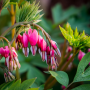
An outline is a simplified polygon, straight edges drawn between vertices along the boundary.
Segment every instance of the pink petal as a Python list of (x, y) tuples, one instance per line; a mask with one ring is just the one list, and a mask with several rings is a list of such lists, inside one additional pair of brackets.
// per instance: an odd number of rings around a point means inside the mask
[(40, 49), (41, 46), (41, 41), (43, 38), (39, 35), (38, 34), (38, 39), (37, 44)]
[(24, 49), (26, 47), (28, 47), (28, 37), (26, 33), (23, 33), (22, 40)]
[(79, 61), (82, 59), (85, 54), (85, 53), (80, 50), (78, 56)]
[(51, 40), (51, 46), (54, 48), (52, 49), (57, 49), (56, 42)]
[(67, 48), (67, 52), (71, 52), (72, 51), (72, 47), (68, 46)]
[(41, 51), (46, 51), (47, 44), (45, 40), (43, 38), (41, 41)]
[(35, 46), (37, 44), (38, 38), (38, 32), (34, 29), (31, 34), (30, 33), (29, 39), (31, 46)]
[(35, 56), (37, 48), (37, 46), (31, 46), (31, 48), (30, 48), (33, 56)]
[(50, 47), (48, 45), (46, 49), (47, 55), (50, 55)]

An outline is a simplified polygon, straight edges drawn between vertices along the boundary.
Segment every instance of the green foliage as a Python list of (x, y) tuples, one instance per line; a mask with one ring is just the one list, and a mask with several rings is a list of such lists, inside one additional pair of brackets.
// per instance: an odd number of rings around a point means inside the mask
[(20, 86), (20, 90), (26, 90), (27, 89), (34, 83), (35, 79), (34, 77), (33, 79), (25, 80)]
[[(0, 90), (38, 90), (38, 88), (30, 88), (30, 87), (34, 83), (36, 78), (33, 78), (33, 79), (28, 79), (28, 80), (26, 80), (24, 82), (22, 82), (22, 84), (21, 84), (21, 80), (17, 80), (16, 82), (15, 81), (9, 82), (9, 83), (5, 83), (5, 84), (0, 85)], [(30, 89), (29, 88), (30, 88)]]
[(56, 5), (56, 6), (52, 8), (52, 14), (54, 22), (55, 23), (54, 26), (55, 27), (59, 24), (60, 24), (66, 20), (70, 17), (77, 14), (79, 12), (80, 12), (81, 9), (78, 9), (74, 7), (73, 6), (65, 10), (66, 11), (63, 10), (61, 5), (59, 4)]
[(90, 88), (90, 84), (85, 84), (81, 85), (73, 89), (70, 90), (89, 90)]
[(86, 69), (85, 69), (88, 64), (89, 64), (90, 60), (90, 52), (88, 53), (83, 57), (78, 66), (77, 71), (77, 72), (73, 81), (74, 82), (86, 81), (90, 81), (90, 67), (89, 67)]
[(16, 22), (21, 22), (28, 21), (26, 22), (34, 21), (32, 22), (36, 23), (40, 21), (39, 19), (43, 16), (39, 14), (41, 13), (40, 12), (43, 10), (38, 10), (40, 6), (39, 7), (39, 3), (36, 4), (36, 6), (34, 1), (31, 5), (30, 2), (27, 2), (24, 4), (20, 7), (19, 8), (17, 4), (16, 7)]
[(12, 85), (15, 81), (16, 80), (6, 83), (5, 83), (1, 85), (0, 86), (0, 90), (4, 90), (9, 88), (8, 87)]
[(90, 36), (86, 36), (84, 30), (83, 33), (79, 34), (78, 30), (77, 29), (76, 27), (75, 32), (76, 33), (73, 33), (73, 29), (72, 31), (70, 24), (69, 26), (69, 23), (67, 23), (66, 28), (66, 30), (60, 26), (59, 25), (61, 32), (65, 38), (66, 39), (68, 40), (69, 44), (75, 47), (76, 48), (90, 47)]
[(10, 1), (11, 0), (0, 0), (0, 1), (2, 4), (2, 9), (7, 7), (9, 5)]
[(61, 71), (55, 71), (57, 72), (51, 71), (49, 71), (52, 76), (61, 84), (67, 87), (69, 82), (69, 80), (68, 76), (65, 72)]
[(10, 2), (18, 2), (20, 0), (10, 0)]
[(29, 66), (30, 69), (28, 70), (27, 75), (28, 80), (29, 79), (37, 77), (36, 81), (35, 82), (38, 86), (41, 82), (44, 83), (45, 82), (45, 78), (41, 71), (36, 68), (32, 66)]
[(31, 89), (26, 89), (29, 90), (38, 90), (38, 88), (29, 88)]

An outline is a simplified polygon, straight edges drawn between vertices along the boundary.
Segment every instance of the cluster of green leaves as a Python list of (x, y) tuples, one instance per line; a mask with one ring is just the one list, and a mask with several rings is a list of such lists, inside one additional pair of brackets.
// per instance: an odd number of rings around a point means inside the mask
[(8, 6), (10, 1), (11, 0), (0, 0), (0, 1), (2, 8), (2, 9)]
[(40, 12), (43, 10), (38, 10), (40, 6), (39, 7), (39, 3), (38, 3), (35, 5), (36, 2), (33, 2), (31, 5), (30, 2), (26, 1), (20, 8), (17, 3), (16, 6), (16, 22), (22, 22), (27, 21), (28, 22), (33, 21), (35, 23), (39, 22), (41, 20), (39, 20), (42, 16), (44, 14), (40, 15)]
[[(88, 67), (88, 65), (90, 61), (90, 52), (88, 53), (83, 57), (78, 66), (76, 74), (72, 83), (83, 81), (90, 81), (90, 65), (88, 68), (87, 65)], [(67, 73), (66, 73), (62, 71), (58, 71), (54, 72), (55, 71), (49, 71), (50, 74), (61, 84), (67, 87), (69, 82), (69, 79)], [(88, 90), (89, 87), (90, 89), (90, 84), (84, 84), (82, 85), (81, 85), (75, 88), (71, 89), (72, 90)], [(86, 66), (87, 68), (86, 70)]]
[(30, 86), (34, 83), (35, 79), (34, 77), (33, 79), (29, 79), (24, 81), (24, 82), (21, 83), (21, 79), (16, 81), (15, 80), (10, 82), (1, 84), (0, 86), (0, 90), (38, 90), (40, 88), (30, 88)]
[(70, 23), (67, 23), (66, 28), (66, 30), (60, 26), (59, 25), (61, 32), (65, 38), (66, 39), (67, 39), (70, 45), (75, 47), (76, 48), (90, 47), (90, 36), (85, 35), (85, 34), (84, 30), (83, 33), (79, 34), (79, 33), (76, 27), (75, 32), (72, 30), (70, 25), (68, 24)]

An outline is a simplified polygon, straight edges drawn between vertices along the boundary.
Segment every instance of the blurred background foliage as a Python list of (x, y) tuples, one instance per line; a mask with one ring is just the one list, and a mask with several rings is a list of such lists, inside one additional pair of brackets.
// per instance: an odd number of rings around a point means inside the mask
[[(57, 2), (55, 3), (51, 0), (41, 0), (40, 5), (41, 3), (41, 9), (43, 9), (42, 13), (44, 13), (44, 15), (41, 19), (42, 21), (38, 23), (40, 26), (44, 28), (46, 32), (48, 32), (52, 39), (57, 42), (58, 46), (61, 48), (62, 48), (64, 40), (63, 36), (62, 36), (60, 31), (59, 29), (59, 25), (63, 26), (64, 27), (67, 22), (70, 23), (71, 26), (74, 31), (77, 26), (79, 32), (83, 32), (81, 31), (85, 30), (86, 34), (90, 35), (90, 3), (88, 0), (87, 3), (80, 4), (85, 0), (80, 1), (80, 0), (76, 2), (78, 3), (79, 1), (80, 5), (79, 3), (78, 7), (74, 5), (69, 0), (68, 3), (70, 3), (72, 4), (67, 7), (66, 8), (65, 5), (67, 6), (67, 3), (64, 5), (65, 4), (63, 4), (57, 0), (54, 0)], [(48, 76), (48, 75), (43, 72), (48, 70), (48, 67), (46, 63), (42, 61), (40, 55), (38, 53), (34, 56), (33, 57), (30, 51), (29, 56), (30, 57), (25, 57), (22, 52), (22, 50), (18, 50), (20, 51), (17, 51), (18, 55), (18, 58), (20, 62), (21, 66), (21, 67), (19, 71), (22, 81), (28, 79), (32, 78), (37, 77), (36, 81), (35, 82), (31, 87), (38, 87), (43, 84), (44, 84)], [(11, 26), (11, 20), (10, 15), (7, 9), (3, 9), (0, 16), (0, 35), (9, 27)], [(77, 66), (79, 62), (76, 56), (73, 62), (73, 69), (72, 69), (69, 71), (68, 72), (69, 77), (71, 77), (70, 79), (70, 83), (71, 82), (75, 74), (76, 70), (76, 66)], [(3, 72), (0, 67), (0, 84), (4, 82)], [(54, 87), (54, 90), (59, 90), (61, 89), (60, 84), (57, 83)], [(9, 33), (5, 36), (11, 41), (11, 33)], [(1, 61), (0, 59), (0, 64), (4, 64), (5, 61), (3, 57)], [(19, 0), (10, 0), (12, 3), (12, 1), (17, 2), (21, 0)], [(0, 47), (3, 46), (3, 44), (0, 40)], [(25, 3), (25, 0), (22, 0), (23, 2), (22, 1), (21, 5)], [(8, 43), (4, 42), (4, 46), (7, 45), (7, 44)], [(33, 0), (26, 0), (28, 1), (33, 2)], [(36, 0), (37, 3), (40, 0)], [(58, 58), (58, 61), (60, 61), (60, 58)], [(53, 2), (55, 5), (54, 4), (52, 8), (52, 6)], [(12, 73), (15, 74), (15, 72)], [(43, 86), (40, 87), (43, 88)], [(66, 0), (66, 2), (68, 1)], [(43, 90), (42, 88), (41, 90)], [(60, 0), (61, 1), (63, 0)], [(68, 43), (67, 44), (68, 46)], [(30, 48), (30, 45), (29, 46)], [(57, 88), (59, 89), (56, 89)]]

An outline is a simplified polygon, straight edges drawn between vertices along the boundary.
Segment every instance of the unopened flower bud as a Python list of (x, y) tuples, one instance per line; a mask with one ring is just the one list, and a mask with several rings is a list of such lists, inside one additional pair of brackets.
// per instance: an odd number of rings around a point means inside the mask
[(85, 54), (85, 53), (80, 50), (78, 56), (79, 61), (81, 61), (81, 60)]

